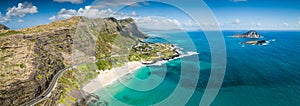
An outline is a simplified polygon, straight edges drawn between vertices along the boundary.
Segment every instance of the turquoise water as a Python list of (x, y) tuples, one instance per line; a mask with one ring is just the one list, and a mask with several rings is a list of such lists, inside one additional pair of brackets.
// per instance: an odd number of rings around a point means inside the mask
[[(238, 43), (253, 39), (243, 39), (227, 37), (236, 34), (243, 33), (246, 31), (223, 31), (224, 38), (226, 43), (227, 59), (227, 64), (225, 76), (222, 86), (219, 93), (210, 105), (215, 106), (251, 106), (255, 105), (264, 106), (285, 105), (292, 106), (300, 104), (300, 65), (299, 61), (300, 45), (299, 41), (300, 36), (300, 32), (294, 31), (259, 31), (260, 34), (263, 35), (265, 40), (277, 39), (268, 46), (245, 45), (244, 47)], [(107, 104), (112, 106), (119, 105), (137, 105), (141, 106), (152, 105), (160, 103), (172, 94), (173, 94), (175, 89), (181, 89), (184, 94), (193, 89), (193, 82), (197, 82), (196, 88), (188, 102), (184, 105), (192, 106), (199, 105), (210, 76), (211, 68), (211, 54), (207, 40), (202, 32), (188, 32), (188, 35), (195, 45), (196, 49), (191, 46), (188, 39), (181, 39), (186, 34), (179, 32), (153, 32), (150, 34), (157, 36), (146, 41), (153, 42), (167, 42), (161, 38), (163, 38), (175, 44), (186, 52), (191, 51), (196, 51), (200, 54), (170, 61), (160, 66), (150, 66), (139, 69), (132, 74), (124, 77), (123, 83), (117, 82), (109, 86), (104, 90), (99, 90), (95, 92), (102, 99), (95, 103), (90, 103), (90, 105), (102, 105)], [(182, 63), (190, 67), (184, 69), (187, 70), (201, 66), (198, 75), (192, 73), (181, 73)], [(130, 88), (147, 88), (154, 83), (162, 81), (158, 86), (151, 90), (143, 91), (132, 89)], [(166, 105), (179, 105), (185, 102), (179, 95), (178, 98)], [(198, 58), (199, 56), (200, 64), (199, 64), (184, 58)], [(182, 84), (178, 84), (180, 79), (184, 79), (186, 82)], [(138, 80), (145, 80), (150, 79), (142, 83)]]

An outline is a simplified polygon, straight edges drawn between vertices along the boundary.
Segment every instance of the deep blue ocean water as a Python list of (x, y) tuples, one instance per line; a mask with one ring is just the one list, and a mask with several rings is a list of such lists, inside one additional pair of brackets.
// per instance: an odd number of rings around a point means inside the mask
[[(270, 40), (275, 39), (275, 41), (266, 46), (248, 45), (241, 45), (240, 42), (252, 40), (255, 39), (245, 39), (228, 37), (237, 34), (245, 33), (247, 31), (223, 31), (223, 33), (226, 45), (227, 57), (227, 62), (225, 76), (222, 86), (218, 94), (211, 104), (213, 106), (277, 106), (275, 105), (294, 106), (300, 104), (300, 51), (300, 31), (257, 31), (262, 35), (264, 40)], [(188, 91), (190, 88), (189, 82), (193, 82), (194, 78), (193, 73), (182, 73), (181, 68), (181, 64), (187, 64), (190, 68), (200, 66), (198, 83), (192, 96), (185, 105), (192, 106), (199, 105), (211, 73), (211, 54), (209, 45), (204, 33), (199, 31), (200, 32), (189, 32), (187, 33), (190, 40), (183, 38), (186, 34), (182, 32), (151, 32), (150, 34), (156, 36), (146, 40), (147, 42), (171, 42), (184, 50), (184, 52), (195, 51), (199, 53), (198, 57), (199, 57), (200, 64), (196, 64), (186, 59), (178, 59), (170, 61), (160, 66), (150, 66), (139, 69), (132, 74), (124, 77), (124, 83), (133, 87), (139, 87), (148, 85), (161, 79), (163, 80), (160, 85), (151, 90), (143, 91), (134, 90), (125, 86), (121, 83), (117, 82), (109, 86), (104, 90), (99, 90), (94, 93), (100, 96), (101, 100), (95, 103), (91, 103), (90, 105), (99, 105), (108, 104), (112, 106), (119, 105), (140, 105), (138, 106), (154, 105), (164, 100), (172, 94), (180, 78), (187, 79), (186, 84), (179, 86), (183, 89)], [(167, 105), (178, 105), (185, 101), (175, 100), (172, 102)], [(152, 75), (151, 80), (141, 83), (135, 79), (147, 79), (147, 78)], [(166, 72), (166, 76), (161, 76), (161, 72)], [(189, 44), (193, 43), (196, 48), (196, 50)]]

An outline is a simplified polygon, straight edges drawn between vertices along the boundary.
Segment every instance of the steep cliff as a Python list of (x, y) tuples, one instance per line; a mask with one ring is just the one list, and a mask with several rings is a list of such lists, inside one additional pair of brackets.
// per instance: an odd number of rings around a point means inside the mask
[(0, 24), (0, 30), (7, 30), (10, 29), (6, 26), (2, 24)]
[[(74, 64), (98, 59), (110, 56), (113, 54), (112, 48), (116, 48), (116, 52), (119, 52), (117, 48), (124, 48), (120, 45), (124, 45), (127, 41), (132, 43), (146, 37), (142, 32), (141, 33), (132, 19), (116, 20), (115, 18), (97, 19), (90, 19), (83, 17), (73, 17), (69, 19), (57, 21), (49, 24), (18, 30), (0, 31), (0, 106), (11, 106), (20, 105), (29, 101), (41, 94), (44, 90), (48, 88), (50, 82), (56, 73), (65, 68)], [(58, 104), (65, 86), (67, 85), (62, 84), (64, 79), (61, 80), (56, 89), (49, 98), (39, 105), (53, 105)], [(66, 78), (75, 77), (66, 73), (65, 73)], [(121, 40), (125, 43), (120, 42), (118, 46), (115, 42)], [(115, 40), (117, 38), (121, 38), (121, 39)]]

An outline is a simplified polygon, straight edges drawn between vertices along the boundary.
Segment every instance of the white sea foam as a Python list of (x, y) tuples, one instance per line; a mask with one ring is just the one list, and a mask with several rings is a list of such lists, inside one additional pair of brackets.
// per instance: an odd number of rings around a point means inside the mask
[(158, 61), (148, 66), (160, 66), (168, 62), (169, 61), (181, 58), (194, 55), (198, 55), (199, 53), (191, 51), (184, 53), (179, 56), (180, 57), (175, 57), (174, 59), (164, 60)]

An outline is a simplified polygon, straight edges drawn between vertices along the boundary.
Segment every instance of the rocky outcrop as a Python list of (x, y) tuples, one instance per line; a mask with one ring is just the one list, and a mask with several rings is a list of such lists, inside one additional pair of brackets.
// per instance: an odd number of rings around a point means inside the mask
[(264, 37), (259, 34), (257, 34), (259, 33), (253, 30), (252, 30), (250, 31), (249, 31), (244, 34), (240, 34), (234, 35), (234, 37), (239, 38), (261, 38)]
[(251, 41), (243, 42), (240, 44), (245, 44), (258, 45), (263, 45), (268, 43), (270, 41), (262, 40), (254, 40), (256, 41)]
[[(49, 24), (19, 30), (15, 30), (0, 32), (0, 43), (0, 106), (13, 106), (20, 105), (29, 101), (41, 94), (44, 90), (48, 88), (50, 82), (57, 72), (77, 62), (77, 60), (90, 59), (77, 57), (75, 58), (71, 56), (78, 56), (76, 55), (88, 54), (89, 57), (96, 57), (96, 55), (105, 56), (111, 52), (105, 53), (101, 52), (114, 46), (110, 39), (116, 37), (113, 35), (120, 35), (121, 38), (127, 38), (122, 40), (128, 40), (137, 41), (138, 39), (142, 39), (146, 37), (142, 32), (141, 33), (132, 19), (116, 20), (115, 18), (97, 19), (90, 19), (83, 17), (73, 17), (69, 19), (57, 21)], [(61, 92), (62, 87), (59, 83), (56, 89), (49, 98), (39, 105), (48, 106), (57, 105)], [(92, 48), (90, 52), (89, 46), (96, 46), (97, 49)], [(3, 29), (7, 29), (4, 26)], [(116, 48), (120, 48), (117, 45)]]
[(6, 26), (2, 24), (0, 24), (0, 30), (8, 30), (10, 29)]

